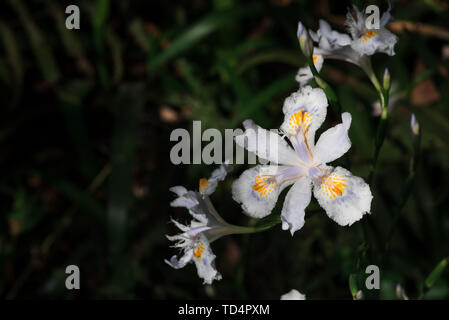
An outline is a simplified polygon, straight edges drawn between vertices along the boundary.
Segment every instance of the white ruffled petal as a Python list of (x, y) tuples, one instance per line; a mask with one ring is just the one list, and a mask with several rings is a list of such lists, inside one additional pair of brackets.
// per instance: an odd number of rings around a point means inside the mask
[(195, 225), (193, 222), (190, 228), (186, 233), (186, 235), (190, 237), (194, 237), (201, 233), (203, 233), (203, 234), (207, 231), (213, 229), (209, 226), (205, 225), (202, 223), (196, 223)]
[(340, 225), (345, 226), (349, 226), (362, 218), (365, 213), (370, 213), (371, 203), (373, 197), (368, 184), (361, 178), (354, 176), (346, 169), (339, 167), (334, 168), (330, 167), (323, 168), (326, 174), (318, 178), (314, 179), (314, 195), (320, 205), (326, 212), (329, 217)]
[(185, 232), (189, 230), (189, 226), (184, 225), (173, 219), (171, 219), (171, 222), (180, 230), (184, 232)]
[(397, 43), (398, 37), (388, 30), (384, 28), (379, 31), (378, 41), (379, 43), (376, 52), (382, 52), (387, 54), (391, 56), (395, 55), (394, 48), (395, 44)]
[(178, 238), (186, 238), (185, 242), (174, 246), (176, 247), (183, 248), (184, 254), (180, 259), (175, 255), (169, 260), (163, 260), (169, 265), (175, 269), (179, 269), (185, 267), (188, 263), (193, 261), (196, 265), (198, 276), (203, 279), (205, 284), (211, 284), (215, 280), (220, 280), (222, 275), (216, 270), (214, 261), (216, 257), (211, 250), (210, 244), (206, 237), (202, 234), (199, 234), (191, 239), (178, 235), (179, 236), (167, 237), (171, 240), (178, 240)]
[(193, 256), (193, 252), (190, 250), (188, 250), (180, 259), (175, 255), (172, 256), (170, 260), (164, 260), (168, 265), (175, 269), (179, 269), (185, 267), (186, 264), (192, 260)]
[(181, 186), (176, 186), (172, 187), (168, 190), (174, 193), (179, 197), (180, 197), (187, 193), (188, 191), (185, 187)]
[(200, 183), (199, 189), (201, 194), (204, 195), (211, 195), (216, 189), (218, 185), (218, 182), (222, 181), (226, 178), (227, 174), (230, 170), (230, 166), (226, 163), (213, 171), (210, 178), (208, 179), (201, 179), (199, 185)]
[(302, 294), (297, 290), (295, 289), (293, 289), (287, 293), (283, 295), (282, 295), (280, 300), (306, 300), (306, 296)]
[(339, 158), (349, 150), (351, 146), (351, 142), (348, 135), (348, 131), (350, 127), (351, 121), (351, 115), (346, 112), (342, 114), (342, 123), (335, 126), (322, 133), (313, 150), (314, 160), (318, 166), (320, 164), (325, 164), (335, 160)]
[[(203, 196), (203, 195), (197, 192), (191, 191), (184, 192), (186, 193), (181, 192), (178, 194), (183, 194), (177, 198), (169, 204), (173, 207), (183, 207), (187, 208), (189, 212), (192, 217), (200, 222), (200, 223), (205, 224), (208, 222), (208, 217), (211, 213), (210, 214), (210, 209), (207, 204), (207, 200)], [(176, 193), (173, 189), (178, 187), (174, 187), (170, 189), (170, 190)], [(182, 189), (175, 189), (176, 191), (180, 191)], [(201, 187), (201, 180), (200, 182), (200, 189)]]
[(315, 132), (322, 124), (326, 116), (328, 103), (327, 98), (324, 92), (321, 88), (313, 88), (309, 86), (306, 86), (293, 93), (284, 100), (283, 111), (285, 116), (283, 124), (281, 126), (281, 130), (286, 133), (290, 137), (295, 136), (298, 134), (302, 134), (303, 131), (307, 131), (309, 140), (313, 142)]
[(294, 184), (288, 192), (286, 197), (284, 203), (281, 214), (282, 224), (282, 230), (290, 230), (292, 235), (304, 225), (305, 209), (309, 204), (311, 199), (312, 189), (312, 183), (310, 177), (304, 176), (295, 182)]
[(170, 206), (175, 207), (184, 207), (190, 210), (194, 207), (198, 205), (198, 201), (193, 191), (188, 191), (188, 192), (177, 198), (170, 203)]
[(391, 4), (389, 1), (387, 11), (382, 14), (380, 21), (380, 28), (384, 28), (388, 23), (394, 20), (394, 19), (391, 14)]
[(276, 133), (264, 129), (254, 124), (254, 122), (250, 120), (246, 120), (243, 124), (246, 130), (245, 130), (244, 134), (235, 137), (236, 143), (242, 147), (255, 154), (261, 158), (269, 161), (275, 164), (294, 165), (298, 163), (298, 157), (294, 151), (283, 138)]
[(386, 29), (381, 29), (379, 30), (368, 30), (351, 44), (352, 48), (361, 55), (372, 55), (378, 52), (386, 53), (391, 56), (395, 55), (394, 48), (397, 41), (397, 37), (392, 33)]
[(359, 38), (361, 31), (362, 33), (365, 28), (365, 22), (366, 20), (364, 14), (359, 10), (357, 6), (353, 5), (353, 9), (356, 15), (355, 18), (352, 14), (349, 9), (347, 13), (346, 18), (345, 24), (347, 28), (353, 39)]
[(287, 186), (295, 181), (289, 180), (286, 182), (280, 181), (274, 177), (286, 167), (276, 166), (257, 166), (244, 171), (238, 179), (234, 181), (232, 188), (233, 199), (242, 205), (242, 208), (247, 215), (256, 218), (261, 218), (267, 216), (274, 208), (280, 192)]
[(334, 50), (351, 44), (351, 38), (346, 34), (340, 33), (332, 29), (328, 23), (324, 20), (320, 20), (319, 23), (320, 28), (319, 31), (320, 37), (319, 44), (320, 48), (330, 50)]
[(213, 253), (210, 247), (209, 243), (203, 235), (192, 252), (193, 254), (193, 260), (196, 266), (197, 270), (198, 276), (204, 280), (204, 284), (211, 284), (215, 280), (220, 280), (222, 277), (220, 273), (216, 270), (214, 261), (216, 257)]

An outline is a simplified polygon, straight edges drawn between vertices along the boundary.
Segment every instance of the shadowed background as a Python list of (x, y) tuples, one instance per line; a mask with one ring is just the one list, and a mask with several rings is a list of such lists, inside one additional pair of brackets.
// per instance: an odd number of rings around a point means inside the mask
[[(449, 252), (449, 51), (449, 3), (439, 0), (415, 1), (402, 0), (395, 2), (392, 13), (397, 20), (389, 28), (399, 36), (394, 58), (379, 53), (373, 57), (373, 65), (379, 77), (387, 65), (392, 78), (393, 94), (401, 98), (390, 114), (388, 131), (372, 189), (374, 196), (365, 245), (360, 222), (348, 228), (335, 224), (313, 199), (306, 213), (306, 225), (293, 237), (278, 226), (263, 233), (246, 236), (228, 236), (213, 243), (217, 266), (224, 279), (204, 287), (193, 265), (174, 271), (162, 261), (176, 253), (164, 235), (177, 232), (168, 218), (189, 221), (188, 211), (169, 207), (174, 197), (167, 189), (178, 184), (196, 190), (199, 178), (208, 177), (216, 165), (173, 165), (170, 161), (170, 132), (176, 128), (192, 129), (192, 120), (202, 120), (202, 128), (236, 128), (249, 117), (264, 128), (278, 128), (282, 121), (282, 101), (299, 86), (293, 79), (297, 69), (305, 64), (296, 37), (297, 20), (316, 31), (319, 19), (327, 19), (336, 30), (342, 31), (347, 7), (356, 2), (360, 7), (375, 2), (276, 0), (267, 1), (205, 0), (165, 1), (75, 1), (11, 0), (0, 3), (0, 297), (13, 298), (127, 298), (164, 299), (227, 298), (276, 299), (294, 287), (311, 299), (350, 299), (349, 274), (358, 275), (358, 288), (363, 288), (365, 266), (376, 263), (381, 269), (381, 291), (364, 291), (367, 298), (396, 299), (395, 286), (399, 282), (411, 299), (421, 294), (426, 277)], [(372, 105), (378, 97), (360, 68), (338, 61), (326, 61), (321, 74), (335, 88), (344, 110), (352, 113), (350, 164), (351, 173), (366, 178), (371, 163), (377, 119)], [(413, 151), (408, 122), (413, 111), (422, 127), (421, 152), (414, 185), (396, 224), (388, 253), (382, 254), (394, 216), (403, 194)], [(247, 167), (239, 165), (211, 197), (219, 213), (230, 223), (244, 225), (256, 223), (243, 215), (240, 206), (231, 200), (231, 183)], [(71, 292), (64, 287), (66, 265), (77, 264), (81, 271), (81, 290)], [(76, 3), (81, 9), (81, 30), (65, 29), (65, 6)], [(449, 296), (449, 276), (446, 271), (424, 297), (446, 300)], [(335, 124), (339, 117), (330, 109), (321, 131)], [(279, 215), (283, 195), (273, 213)], [(382, 13), (387, 3), (379, 1)], [(348, 165), (341, 159), (334, 164)]]

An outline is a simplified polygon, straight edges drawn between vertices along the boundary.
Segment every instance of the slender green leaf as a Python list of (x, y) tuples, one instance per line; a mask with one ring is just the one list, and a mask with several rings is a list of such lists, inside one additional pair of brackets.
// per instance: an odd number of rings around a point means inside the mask
[(297, 84), (294, 78), (294, 74), (290, 73), (280, 78), (265, 88), (261, 90), (261, 92), (252, 99), (244, 106), (240, 106), (231, 123), (231, 127), (234, 127), (244, 120), (250, 117), (260, 110), (263, 106), (280, 93), (284, 92), (293, 87)]
[[(144, 102), (144, 86), (140, 83), (121, 85), (116, 99), (114, 132), (112, 140), (112, 149), (111, 160), (112, 168), (109, 183), (108, 208), (107, 221), (109, 254), (111, 266), (114, 268), (114, 272), (111, 276), (109, 287), (112, 295), (131, 292), (132, 282), (126, 274), (122, 272), (122, 267), (129, 268), (129, 265), (124, 266), (122, 265), (128, 261), (125, 257), (126, 233), (131, 196), (132, 180), (132, 164), (138, 138), (140, 117)], [(116, 288), (119, 292), (115, 292)]]
[(154, 57), (150, 57), (148, 65), (148, 72), (154, 72), (166, 62), (176, 56), (185, 51), (224, 25), (230, 23), (234, 23), (239, 19), (247, 15), (256, 13), (258, 6), (243, 6), (233, 9), (227, 9), (214, 12), (202, 19), (190, 27), (178, 37), (172, 41), (169, 47), (159, 54)]
[(40, 68), (46, 80), (53, 83), (59, 79), (60, 75), (59, 69), (55, 61), (56, 61), (50, 47), (43, 37), (39, 27), (34, 22), (31, 15), (23, 4), (22, 0), (9, 0), (9, 2), (18, 15), (21, 23), (25, 28), (32, 47), (33, 52)]
[(446, 258), (441, 261), (429, 275), (426, 279), (425, 282), (426, 287), (430, 289), (431, 288), (434, 286), (435, 282), (439, 279), (446, 268), (448, 264), (448, 259)]

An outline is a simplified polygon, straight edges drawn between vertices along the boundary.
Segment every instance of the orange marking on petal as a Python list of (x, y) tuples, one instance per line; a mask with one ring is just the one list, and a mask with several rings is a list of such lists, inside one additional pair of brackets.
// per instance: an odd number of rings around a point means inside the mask
[(205, 248), (202, 242), (200, 242), (197, 247), (193, 250), (193, 254), (196, 259), (199, 260), (200, 260), (202, 255), (205, 250)]
[(378, 34), (378, 32), (376, 31), (371, 30), (367, 30), (363, 36), (361, 38), (362, 42), (366, 43), (367, 41)]
[(301, 110), (297, 112), (290, 116), (288, 122), (290, 126), (290, 132), (295, 135), (297, 132), (298, 128), (302, 127), (304, 129), (304, 133), (308, 128), (309, 127), (313, 117), (311, 113), (307, 112), (305, 112), (302, 108)]
[(321, 55), (315, 54), (313, 54), (312, 57), (314, 65), (316, 65), (317, 60), (321, 58)]
[(203, 178), (204, 179), (200, 179), (199, 183), (200, 187), (199, 187), (201, 195), (202, 194), (204, 194), (206, 188), (209, 184), (209, 181), (208, 180)]
[(346, 179), (339, 175), (335, 174), (332, 173), (323, 179), (321, 183), (322, 191), (324, 195), (332, 199), (334, 199), (342, 195), (344, 192), (347, 186), (345, 182), (347, 181)]
[(270, 196), (276, 185), (276, 183), (273, 178), (272, 176), (262, 175), (264, 176), (258, 176), (255, 178), (255, 182), (253, 186), (252, 185), (252, 189), (258, 192), (260, 196), (266, 200), (267, 200), (269, 196)]

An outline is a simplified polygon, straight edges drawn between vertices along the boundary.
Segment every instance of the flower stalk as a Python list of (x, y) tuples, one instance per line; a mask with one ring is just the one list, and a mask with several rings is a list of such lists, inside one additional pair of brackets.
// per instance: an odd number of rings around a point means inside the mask
[(428, 276), (425, 281), (424, 284), (424, 288), (423, 288), (421, 293), (418, 298), (418, 300), (420, 300), (424, 298), (424, 297), (427, 293), (434, 285), (441, 276), (447, 267), (448, 263), (448, 258), (444, 258), (432, 271)]
[(387, 69), (384, 75), (383, 88), (381, 85), (372, 69), (370, 61), (368, 65), (367, 63), (363, 68), (379, 95), (381, 106), (382, 113), (377, 127), (375, 139), (374, 154), (370, 171), (369, 175), (367, 179), (369, 185), (371, 185), (375, 172), (378, 160), (379, 155), (385, 139), (386, 133), (387, 124), (388, 116), (388, 109), (390, 86), (390, 76)]
[(413, 148), (413, 155), (410, 160), (409, 165), (409, 172), (396, 209), (390, 229), (387, 235), (385, 250), (388, 251), (390, 247), (390, 243), (396, 226), (399, 220), (400, 214), (408, 199), (411, 193), (415, 178), (415, 174), (417, 166), (419, 162), (420, 154), (420, 150), (421, 130), (419, 125), (413, 113), (411, 119), (411, 124), (410, 129), (411, 137)]
[(342, 108), (340, 103), (338, 97), (333, 89), (327, 82), (323, 80), (319, 74), (311, 57), (308, 57), (308, 63), (311, 71), (318, 86), (322, 88), (324, 90), (330, 104), (333, 109), (337, 114), (341, 114)]
[(266, 217), (268, 218), (262, 220), (258, 225), (254, 226), (242, 226), (230, 225), (228, 226), (229, 230), (229, 234), (248, 234), (262, 232), (266, 231), (272, 228), (281, 223), (281, 217), (277, 215), (273, 215), (273, 216)]

